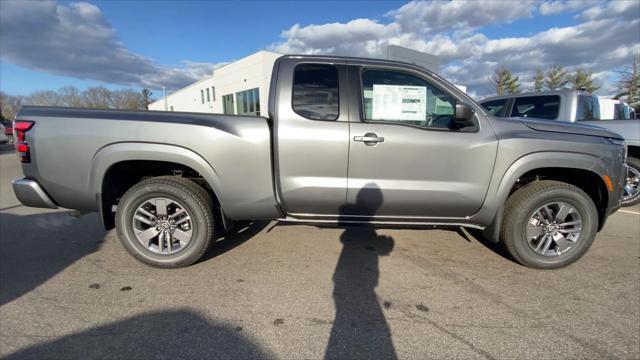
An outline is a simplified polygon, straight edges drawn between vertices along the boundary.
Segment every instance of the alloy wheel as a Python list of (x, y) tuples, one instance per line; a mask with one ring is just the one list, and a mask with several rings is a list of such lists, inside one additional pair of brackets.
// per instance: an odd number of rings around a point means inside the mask
[(633, 167), (629, 166), (628, 169), (626, 181), (623, 191), (623, 202), (634, 198), (640, 193), (640, 171)]
[(185, 248), (191, 240), (193, 233), (193, 224), (190, 215), (182, 204), (174, 200), (166, 198), (153, 198), (144, 201), (136, 210), (133, 217), (133, 231), (139, 243), (152, 252), (165, 255), (177, 253)]
[(542, 206), (533, 213), (528, 222), (526, 232), (526, 238), (530, 248), (540, 255), (551, 257), (558, 256), (568, 251), (579, 241), (582, 228), (582, 218), (577, 210), (572, 206), (563, 202), (552, 202)]

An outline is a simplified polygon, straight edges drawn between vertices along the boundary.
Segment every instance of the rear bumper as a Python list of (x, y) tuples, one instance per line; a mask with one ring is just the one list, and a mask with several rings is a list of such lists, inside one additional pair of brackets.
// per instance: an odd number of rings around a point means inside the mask
[(35, 180), (25, 179), (19, 179), (12, 182), (14, 192), (17, 198), (23, 205), (31, 207), (48, 208), (54, 209), (58, 207), (51, 198), (46, 193), (43, 189)]

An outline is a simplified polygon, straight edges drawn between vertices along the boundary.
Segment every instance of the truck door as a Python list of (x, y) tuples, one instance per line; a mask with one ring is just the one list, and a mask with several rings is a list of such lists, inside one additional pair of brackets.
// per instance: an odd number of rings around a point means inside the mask
[(316, 60), (306, 63), (294, 58), (280, 60), (277, 72), (277, 83), (271, 82), (275, 90), (272, 116), (274, 120), (274, 152), (277, 193), (280, 202), (288, 214), (300, 216), (309, 215), (336, 215), (344, 203), (346, 196), (349, 137), (347, 87), (347, 76), (344, 61)]
[[(351, 103), (358, 107), (351, 110), (349, 168), (347, 203), (354, 205), (348, 207), (355, 215), (374, 214), (379, 217), (454, 218), (469, 216), (478, 211), (483, 203), (490, 182), (497, 150), (497, 138), (487, 122), (463, 131), (457, 130), (452, 122), (457, 99), (434, 80), (421, 73), (403, 69), (359, 66), (349, 66), (349, 77), (354, 88)], [(375, 205), (378, 209), (367, 209), (367, 202), (358, 197), (359, 192), (365, 194), (373, 187), (383, 197)]]

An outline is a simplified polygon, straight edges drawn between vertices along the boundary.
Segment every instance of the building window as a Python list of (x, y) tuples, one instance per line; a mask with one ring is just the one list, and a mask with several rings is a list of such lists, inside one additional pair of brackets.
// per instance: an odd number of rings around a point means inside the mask
[(210, 102), (210, 91), (208, 87), (206, 90), (206, 94), (207, 102)]
[(234, 114), (234, 103), (233, 94), (227, 94), (229, 95), (225, 95), (222, 97), (223, 103), (223, 110), (224, 114)]
[(215, 88), (216, 87), (213, 87), (211, 88), (212, 92), (212, 101), (216, 102), (214, 101), (216, 101)]
[(332, 65), (318, 64), (303, 64), (296, 66), (294, 71), (293, 92), (293, 100), (292, 98), (293, 109), (296, 113), (304, 117), (315, 120), (336, 120), (339, 115), (339, 103), (338, 72), (336, 67)]
[(252, 89), (236, 93), (236, 100), (237, 102), (236, 107), (238, 115), (259, 115), (260, 107), (259, 92), (259, 88)]
[(201, 90), (201, 103), (204, 104), (204, 90)]

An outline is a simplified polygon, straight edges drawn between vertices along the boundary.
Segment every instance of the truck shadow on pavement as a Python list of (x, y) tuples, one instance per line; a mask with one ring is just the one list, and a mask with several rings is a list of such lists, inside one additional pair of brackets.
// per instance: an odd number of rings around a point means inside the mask
[(272, 354), (242, 335), (242, 326), (233, 327), (228, 324), (213, 322), (189, 309), (177, 309), (146, 313), (106, 325), (95, 327), (82, 332), (69, 335), (53, 341), (35, 345), (8, 355), (5, 359), (101, 359), (106, 358), (129, 359), (260, 359), (275, 358)]
[(263, 230), (269, 223), (269, 221), (239, 221), (233, 228), (225, 232), (215, 236), (215, 242), (211, 248), (198, 262), (199, 263), (204, 262), (221, 255), (250, 240)]
[(68, 212), (51, 212), (33, 215), (18, 215), (0, 212), (0, 306), (5, 304), (27, 293), (48, 280), (81, 258), (98, 250), (102, 243), (105, 235), (104, 229), (100, 226), (97, 214), (90, 214), (77, 219), (70, 217)]
[(16, 151), (14, 145), (10, 143), (3, 143), (5, 144), (0, 144), (0, 154), (7, 154), (12, 153)]
[[(397, 358), (388, 324), (375, 292), (379, 278), (379, 257), (389, 255), (394, 248), (394, 241), (392, 237), (377, 234), (374, 227), (349, 226), (340, 237), (343, 247), (333, 277), (334, 287), (333, 296), (336, 314), (325, 354), (325, 359), (353, 359), (364, 358), (392, 359)], [(358, 192), (356, 204), (342, 206), (340, 214), (364, 213), (365, 217), (358, 220), (369, 221), (374, 214), (383, 202), (382, 191), (374, 184), (368, 184)]]
[[(88, 214), (76, 219), (72, 218), (68, 212), (54, 212), (32, 215), (19, 215), (0, 212), (0, 306), (5, 304), (31, 291), (82, 258), (97, 251), (105, 239), (106, 232), (100, 224), (99, 216), (95, 213)], [(267, 226), (269, 222), (253, 221), (240, 223), (235, 228), (224, 234), (216, 236), (216, 243), (201, 261), (205, 261), (227, 252), (249, 240)]]

